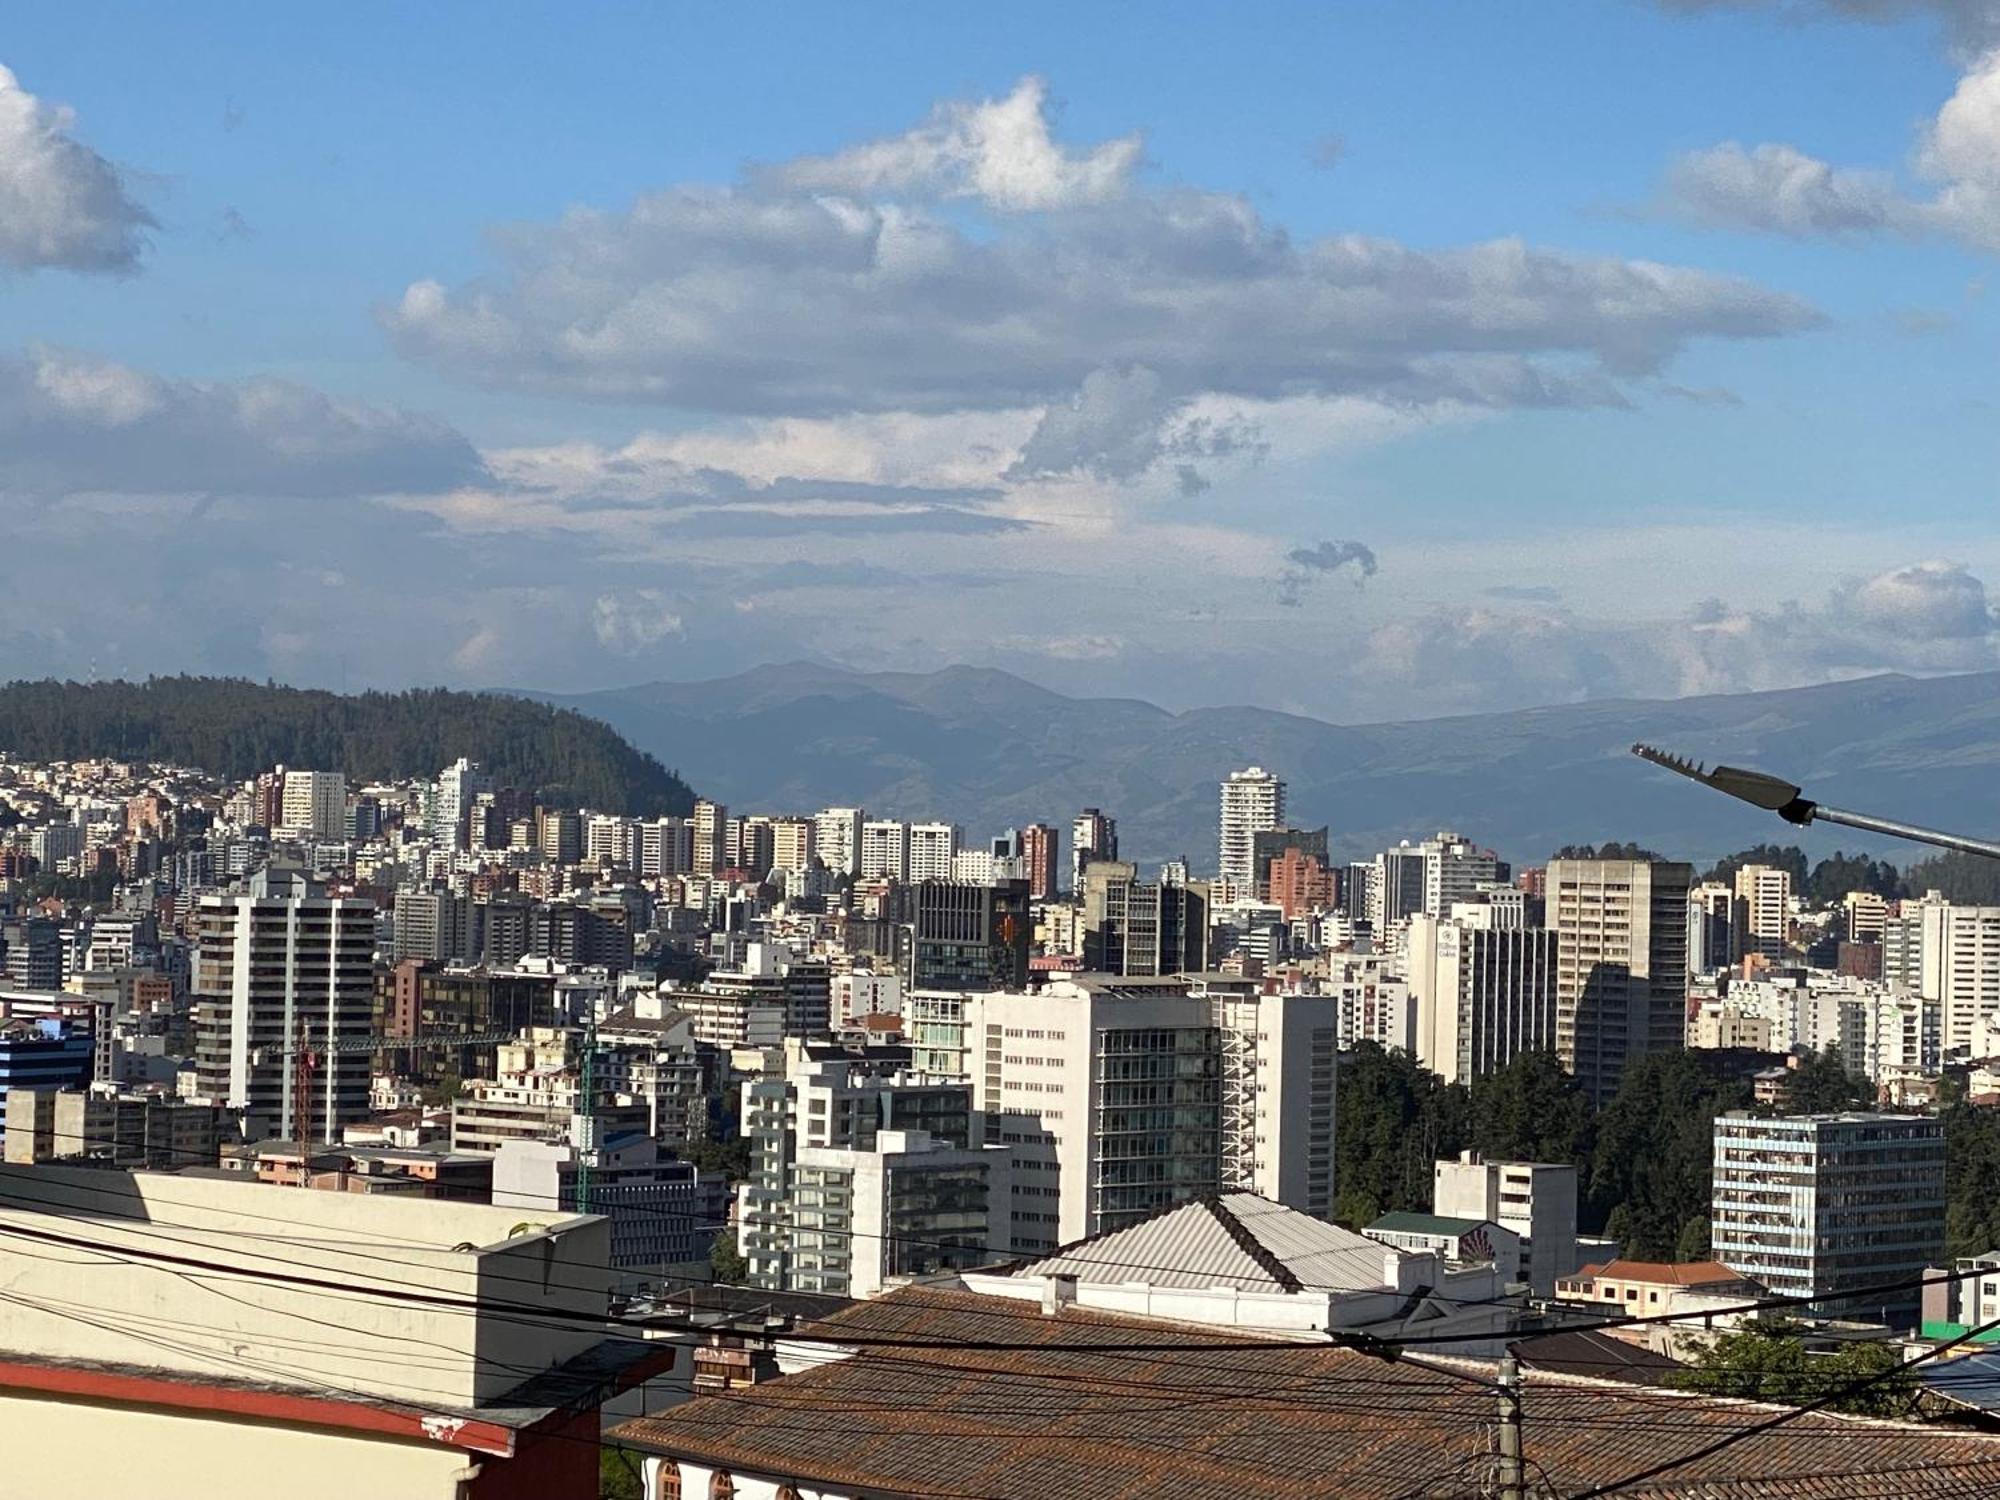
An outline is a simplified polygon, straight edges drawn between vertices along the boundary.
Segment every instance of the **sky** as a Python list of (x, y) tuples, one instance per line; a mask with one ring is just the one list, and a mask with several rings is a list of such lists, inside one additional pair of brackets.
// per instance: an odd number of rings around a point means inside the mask
[(622, 6), (46, 6), (14, 12), (0, 35), (0, 677), (225, 673), (352, 690), (422, 684), (580, 691), (806, 660), (862, 671), (993, 665), (1061, 690), (1189, 706), (1248, 703), (1351, 722), (2000, 666), (1997, 371), (2000, 247), (2000, 0), (1401, 0), (1396, 5)]

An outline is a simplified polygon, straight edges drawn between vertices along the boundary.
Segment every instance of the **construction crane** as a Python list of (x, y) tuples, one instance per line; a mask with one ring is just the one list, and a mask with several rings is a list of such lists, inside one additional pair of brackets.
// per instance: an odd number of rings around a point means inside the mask
[(1634, 744), (1631, 751), (1640, 758), (1767, 811), (1774, 812), (1789, 823), (1803, 827), (1817, 822), (1835, 824), (1984, 857), (2000, 859), (2000, 842), (1987, 841), (1825, 805), (1805, 797), (1800, 787), (1768, 773), (1721, 765), (1710, 768), (1698, 762), (1643, 744)]
[(260, 1065), (279, 1060), (284, 1068), (284, 1096), (290, 1104), (291, 1128), (288, 1133), (298, 1139), (302, 1151), (309, 1151), (314, 1141), (309, 1133), (313, 1084), (325, 1057), (409, 1050), (427, 1046), (475, 1047), (492, 1046), (517, 1039), (516, 1031), (493, 1031), (478, 1033), (431, 1033), (408, 1037), (373, 1034), (312, 1042), (305, 1021), (299, 1022), (292, 1044), (282, 1048), (260, 1048), (253, 1055), (253, 1061)]

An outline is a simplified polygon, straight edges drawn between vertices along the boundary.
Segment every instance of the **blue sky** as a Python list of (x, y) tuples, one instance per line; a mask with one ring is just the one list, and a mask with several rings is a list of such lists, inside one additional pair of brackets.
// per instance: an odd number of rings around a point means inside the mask
[(349, 687), (424, 681), (565, 688), (716, 675), (775, 658), (914, 670), (974, 660), (1069, 689), (1374, 718), (1994, 665), (1995, 261), (2000, 232), (2000, 10), (1986, 0), (1535, 4), (865, 7), (41, 7), (8, 18), (0, 95), (0, 517), (10, 525), (0, 664), (10, 675), (223, 670)]

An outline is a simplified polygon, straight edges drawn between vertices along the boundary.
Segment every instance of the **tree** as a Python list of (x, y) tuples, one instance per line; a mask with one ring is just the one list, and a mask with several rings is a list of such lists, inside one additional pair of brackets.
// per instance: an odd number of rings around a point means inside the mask
[(1763, 843), (1725, 857), (1716, 863), (1703, 878), (1710, 882), (1733, 883), (1737, 870), (1747, 865), (1761, 865), (1774, 867), (1790, 872), (1794, 891), (1804, 891), (1808, 883), (1809, 874), (1806, 854), (1796, 846), (1781, 846)]
[(1471, 1145), (1493, 1159), (1582, 1164), (1589, 1161), (1593, 1128), (1589, 1097), (1549, 1051), (1519, 1055), (1498, 1071), (1475, 1080), (1469, 1090)]
[(1958, 1097), (1944, 1106), (1941, 1113), (1946, 1145), (1946, 1254), (1955, 1258), (1983, 1254), (2000, 1248), (2000, 1112), (1965, 1102), (1961, 1089)]
[(721, 1174), (732, 1183), (748, 1178), (750, 1171), (749, 1141), (740, 1135), (726, 1140), (706, 1139), (688, 1142), (677, 1148), (678, 1155), (702, 1171)]
[(600, 1448), (600, 1500), (643, 1500), (644, 1494), (642, 1475), (638, 1461), (629, 1450), (603, 1444)]
[(1336, 1215), (1350, 1227), (1359, 1228), (1383, 1212), (1430, 1209), (1435, 1161), (1458, 1154), (1466, 1139), (1466, 1091), (1447, 1085), (1406, 1053), (1363, 1041), (1344, 1057), (1336, 1093), (1336, 1176), (1341, 1204)]
[(1829, 1113), (1872, 1108), (1876, 1102), (1875, 1088), (1866, 1078), (1858, 1077), (1849, 1070), (1839, 1045), (1835, 1042), (1822, 1051), (1808, 1049), (1799, 1056), (1787, 1082), (1785, 1113)]
[(1706, 1214), (1711, 1200), (1712, 1125), (1715, 1114), (1750, 1103), (1749, 1087), (1738, 1079), (1712, 1076), (1695, 1054), (1677, 1050), (1646, 1054), (1629, 1064), (1617, 1092), (1598, 1115), (1589, 1175), (1588, 1202), (1609, 1230), (1613, 1213), (1622, 1208), (1622, 1232), (1614, 1232), (1628, 1257), (1664, 1261), (1676, 1253), (1688, 1220)]
[(1944, 852), (1920, 861), (1909, 868), (1904, 877), (1904, 891), (1918, 896), (1936, 889), (1954, 903), (1982, 905), (2000, 904), (2000, 861), (1958, 852)]
[(1811, 1403), (1864, 1380), (1873, 1381), (1865, 1388), (1841, 1396), (1831, 1402), (1832, 1409), (1872, 1417), (1897, 1415), (1905, 1411), (1915, 1388), (1911, 1374), (1897, 1373), (1900, 1359), (1892, 1347), (1880, 1342), (1853, 1343), (1827, 1354), (1810, 1353), (1791, 1322), (1775, 1320), (1748, 1324), (1712, 1337), (1696, 1353), (1691, 1367), (1671, 1376), (1673, 1385), (1706, 1394), (1796, 1405)]
[(1706, 1214), (1697, 1214), (1689, 1218), (1683, 1225), (1676, 1242), (1675, 1260), (1682, 1263), (1705, 1261), (1711, 1257), (1711, 1221)]
[(425, 1085), (419, 1091), (421, 1100), (426, 1106), (437, 1107), (448, 1104), (462, 1092), (464, 1084), (463, 1078), (454, 1073), (449, 1073), (441, 1076), (436, 1083)]
[(726, 1226), (713, 1241), (710, 1257), (710, 1271), (715, 1283), (723, 1285), (744, 1285), (749, 1269), (748, 1262), (739, 1251), (733, 1233)]
[(1811, 903), (1820, 906), (1836, 905), (1848, 892), (1867, 891), (1893, 900), (1904, 894), (1903, 877), (1895, 866), (1886, 861), (1859, 854), (1851, 855), (1839, 851), (1814, 866), (1802, 892)]
[(1554, 853), (1553, 859), (1656, 861), (1662, 858), (1659, 853), (1633, 842), (1613, 842), (1599, 844), (1565, 845)]

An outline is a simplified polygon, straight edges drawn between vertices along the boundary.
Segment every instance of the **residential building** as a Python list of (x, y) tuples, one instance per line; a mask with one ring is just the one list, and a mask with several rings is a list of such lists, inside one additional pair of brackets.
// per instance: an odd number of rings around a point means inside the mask
[(726, 828), (729, 813), (725, 806), (703, 798), (696, 801), (692, 820), (694, 849), (691, 873), (711, 877), (727, 867)]
[(1138, 881), (1135, 865), (1119, 860), (1098, 860), (1085, 869), (1081, 888), (1084, 968), (1092, 972), (1135, 978), (1198, 972), (1208, 967), (1208, 885), (1204, 884), (1173, 885)]
[(193, 912), (197, 947), (194, 977), (197, 1069), (204, 1094), (243, 1111), (246, 1135), (337, 1140), (341, 1127), (369, 1113), (370, 1054), (359, 1047), (371, 1038), (375, 909), (368, 901), (329, 897), (304, 884), (265, 883), (248, 894), (204, 895)]
[(1738, 940), (1736, 896), (1732, 885), (1711, 881), (1695, 885), (1690, 892), (1689, 925), (1689, 974), (1706, 974), (1729, 968), (1743, 955)]
[(1058, 863), (1059, 831), (1051, 824), (1035, 823), (1018, 830), (1018, 848), (1012, 850), (1026, 861), (1031, 899), (1038, 901), (1053, 900), (1059, 892)]
[(1444, 921), (1422, 914), (1411, 915), (1406, 936), (1405, 973), (1416, 1007), (1416, 1056), (1447, 1082), (1470, 1082), (1529, 1052), (1556, 1049), (1557, 934), (1541, 927), (1510, 929), (1492, 925), (1494, 909), (1461, 902)]
[(1231, 773), (1221, 784), (1218, 875), (1230, 898), (1254, 896), (1259, 874), (1255, 865), (1255, 835), (1282, 827), (1285, 819), (1285, 784), (1275, 773), (1253, 766)]
[(927, 880), (950, 880), (953, 875), (953, 861), (958, 852), (961, 831), (956, 825), (934, 822), (911, 824), (908, 830), (906, 877), (912, 883)]
[(811, 868), (815, 860), (814, 821), (800, 816), (775, 819), (771, 824), (770, 868), (775, 871), (804, 871)]
[(1070, 883), (1069, 890), (1079, 894), (1082, 889), (1083, 872), (1093, 860), (1116, 859), (1118, 854), (1117, 820), (1092, 806), (1082, 810), (1072, 823)]
[(1520, 1272), (1538, 1298), (1553, 1297), (1558, 1279), (1569, 1277), (1577, 1268), (1578, 1174), (1575, 1165), (1484, 1160), (1475, 1152), (1465, 1152), (1457, 1159), (1435, 1163), (1433, 1205), (1434, 1213), (1495, 1222), (1518, 1236)]
[(5, 1161), (18, 1165), (82, 1158), (104, 1162), (117, 1168), (173, 1171), (189, 1167), (216, 1166), (221, 1126), (219, 1107), (156, 1094), (124, 1095), (111, 1088), (16, 1086), (7, 1091), (5, 1106)]
[(1315, 860), (1321, 870), (1330, 872), (1331, 866), (1326, 827), (1308, 831), (1284, 826), (1255, 833), (1252, 838), (1252, 862), (1255, 875), (1255, 891), (1246, 893), (1261, 901), (1278, 901), (1278, 896), (1271, 890), (1271, 865), (1287, 855), (1299, 856), (1297, 863), (1302, 867)]
[(1226, 1188), (1241, 1189), (1322, 1219), (1332, 1218), (1336, 1189), (1334, 1158), (1341, 1005), (1335, 996), (1300, 993), (1262, 993), (1260, 982), (1210, 974), (1197, 977), (1193, 992), (1209, 1000), (1220, 1047), (1222, 1183)]
[(866, 880), (885, 876), (901, 881), (909, 877), (910, 829), (908, 824), (899, 820), (877, 819), (862, 823), (857, 877)]
[(1053, 982), (1037, 992), (997, 992), (965, 996), (963, 1007), (969, 1073), (986, 1143), (1016, 1146), (1013, 1187), (1015, 1247), (1024, 1252), (1052, 1250), (1061, 1244), (1124, 1225), (1222, 1185), (1222, 1045), (1211, 1003), (1180, 980), (1129, 981), (1086, 975)]
[(1556, 1047), (1560, 1059), (1599, 1105), (1614, 1093), (1628, 1063), (1651, 1051), (1679, 1049), (1684, 1041), (1688, 970), (1687, 937), (1691, 866), (1671, 861), (1552, 860), (1545, 869), (1548, 922), (1557, 934)]
[(446, 850), (458, 850), (468, 847), (469, 814), (477, 798), (496, 789), (492, 776), (478, 763), (462, 757), (439, 775), (431, 795), (429, 822), (431, 836), (439, 848)]
[(1936, 1117), (1866, 1113), (1762, 1117), (1739, 1110), (1715, 1119), (1711, 1242), (1715, 1259), (1781, 1294), (1812, 1298), (1819, 1311), (1915, 1323), (1919, 1305), (1917, 1280), (1944, 1255), (1945, 1149), (1942, 1125)]
[(1849, 891), (1842, 897), (1842, 938), (1850, 943), (1881, 943), (1890, 917), (1890, 902), (1874, 891)]
[(346, 782), (344, 773), (339, 771), (304, 771), (285, 769), (283, 783), (282, 824), (287, 828), (306, 833), (319, 840), (340, 841), (347, 837)]
[[(93, 1248), (9, 1256), (7, 1300), (0, 1304), (0, 1420), (10, 1500), (115, 1494), (135, 1483), (164, 1500), (261, 1500), (277, 1491), (300, 1500), (483, 1500), (597, 1493), (602, 1399), (671, 1365), (673, 1346), (634, 1338), (607, 1339), (609, 1224), (568, 1214), (525, 1224), (518, 1208), (285, 1188), (187, 1175), (48, 1165), (0, 1168), (0, 1222), (13, 1244), (51, 1235)], [(195, 1273), (160, 1261), (166, 1248), (204, 1263)], [(169, 1248), (159, 1229), (182, 1225)]]
[(47, 1091), (84, 1088), (92, 1081), (94, 1050), (92, 1030), (74, 1029), (68, 1021), (57, 1017), (17, 1018), (0, 1021), (0, 1111), (12, 1090)]
[(910, 989), (980, 990), (1022, 987), (1027, 983), (1031, 925), (1026, 881), (1016, 879), (986, 883), (964, 883), (947, 880), (926, 880), (913, 883), (905, 893), (911, 934), (904, 977)]
[(1295, 920), (1333, 907), (1336, 895), (1336, 876), (1316, 854), (1289, 847), (1260, 867), (1265, 872), (1262, 897), (1278, 906), (1287, 920)]
[(581, 814), (574, 810), (538, 810), (539, 827), (538, 846), (545, 859), (560, 866), (579, 863), (583, 857), (583, 826)]
[(610, 1222), (609, 1263), (619, 1282), (629, 1285), (661, 1274), (672, 1268), (706, 1267), (714, 1237), (727, 1224), (725, 1180), (663, 1152), (658, 1142), (641, 1131), (609, 1136), (591, 1155), (587, 1208), (581, 1204), (583, 1151), (572, 1141), (508, 1141), (493, 1156), (492, 1205), (557, 1217), (586, 1212), (605, 1216)]
[(865, 810), (858, 808), (826, 808), (815, 814), (813, 820), (815, 853), (821, 864), (835, 875), (858, 876), (862, 829), (867, 820)]
[(1740, 951), (1745, 954), (1754, 953), (1775, 959), (1783, 957), (1788, 944), (1792, 890), (1791, 871), (1769, 866), (1750, 864), (1741, 867), (1735, 872), (1734, 887), (1740, 926)]
[(1946, 1050), (1964, 1056), (1971, 1054), (1981, 1025), (2000, 1019), (2000, 906), (1969, 906), (1928, 899), (1916, 906), (1920, 934), (1918, 992), (1941, 1005), (1942, 1042)]

